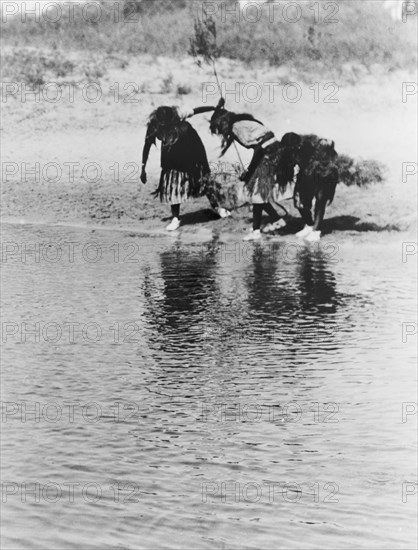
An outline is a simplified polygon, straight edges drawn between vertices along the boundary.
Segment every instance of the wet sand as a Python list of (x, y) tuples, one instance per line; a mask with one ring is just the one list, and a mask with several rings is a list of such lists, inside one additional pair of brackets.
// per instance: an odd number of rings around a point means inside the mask
[[(99, 82), (102, 98), (95, 103), (86, 102), (79, 91), (71, 103), (65, 93), (58, 103), (46, 102), (41, 94), (39, 102), (9, 98), (3, 103), (2, 138), (3, 173), (2, 200), (2, 220), (6, 221), (83, 224), (134, 228), (152, 232), (163, 230), (169, 217), (169, 207), (150, 196), (157, 185), (159, 173), (159, 151), (153, 147), (147, 169), (149, 182), (144, 186), (139, 180), (142, 148), (147, 115), (158, 105), (166, 104), (189, 108), (202, 104), (202, 83), (213, 81), (211, 74), (195, 67), (189, 59), (179, 63), (175, 70), (169, 59), (159, 58), (155, 62), (145, 57), (132, 63), (125, 69), (111, 69)], [(377, 159), (387, 166), (387, 182), (362, 189), (338, 186), (334, 203), (327, 209), (324, 233), (343, 231), (415, 231), (416, 175), (402, 182), (402, 163), (413, 162), (417, 145), (415, 132), (416, 106), (411, 98), (407, 103), (402, 102), (401, 82), (414, 80), (414, 75), (395, 73), (388, 75), (370, 75), (355, 86), (342, 84), (336, 96), (338, 103), (315, 102), (308, 83), (300, 83), (302, 97), (296, 104), (284, 101), (278, 90), (275, 103), (270, 103), (266, 94), (256, 104), (243, 100), (235, 104), (235, 96), (226, 96), (230, 110), (252, 112), (280, 136), (289, 131), (318, 134), (335, 140), (337, 151), (356, 157)], [(183, 232), (195, 231), (196, 226), (238, 233), (248, 227), (252, 215), (246, 206), (236, 211), (232, 219), (220, 220), (211, 212), (206, 197), (182, 206)], [(280, 71), (247, 69), (238, 63), (224, 60), (220, 65), (220, 76), (230, 90), (236, 83), (281, 81)], [(190, 119), (204, 141), (213, 171), (219, 168), (220, 141), (209, 134), (207, 116), (200, 115)], [(136, 83), (141, 92), (131, 97), (115, 94), (115, 81), (122, 91), (127, 82)], [(231, 164), (238, 161), (232, 149), (223, 160), (221, 168), (232, 172)], [(286, 207), (295, 219), (290, 223), (293, 231), (300, 226), (299, 215), (288, 200)], [(164, 79), (168, 74), (172, 74), (171, 92), (164, 88)], [(178, 95), (178, 86), (186, 83), (191, 93)], [(217, 102), (218, 95), (207, 97), (207, 104)], [(245, 163), (249, 160), (247, 152), (240, 150)], [(33, 174), (35, 163), (39, 163), (39, 174)], [(141, 79), (147, 73), (147, 82)]]

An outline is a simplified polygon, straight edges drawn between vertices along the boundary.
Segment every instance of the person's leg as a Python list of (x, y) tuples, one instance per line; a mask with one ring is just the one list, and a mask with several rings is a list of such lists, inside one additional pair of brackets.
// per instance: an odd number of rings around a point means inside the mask
[(256, 230), (260, 230), (261, 225), (263, 208), (266, 205), (262, 204), (254, 204), (253, 207), (253, 230), (256, 231)]
[(322, 189), (318, 194), (315, 205), (315, 218), (313, 228), (314, 231), (320, 231), (321, 225), (323, 221), (325, 213), (327, 201), (325, 194)]
[(172, 204), (171, 207), (171, 211), (173, 218), (169, 225), (165, 228), (169, 231), (174, 231), (178, 229), (180, 225), (180, 219), (179, 221), (180, 211), (180, 204)]
[(287, 225), (282, 216), (280, 216), (271, 203), (264, 203), (263, 208), (270, 217), (272, 221), (264, 227), (263, 232), (266, 233), (271, 233), (283, 228)]
[(210, 203), (211, 207), (221, 218), (225, 218), (231, 216), (231, 212), (228, 210), (224, 208), (219, 206), (218, 200), (215, 193), (211, 190), (206, 191), (206, 195)]
[(248, 241), (257, 240), (261, 238), (261, 233), (260, 229), (261, 225), (263, 208), (263, 200), (258, 190), (258, 183), (257, 181), (254, 187), (251, 192), (251, 200), (253, 207), (253, 219), (252, 230), (244, 237), (243, 241)]
[(257, 240), (261, 238), (261, 234), (260, 230), (262, 217), (263, 207), (263, 203), (253, 203), (253, 224), (252, 231), (245, 236), (243, 240), (246, 241), (250, 241)]
[(211, 195), (207, 195), (207, 197), (210, 203), (211, 208), (215, 210), (217, 210), (219, 206), (219, 205), (216, 199), (214, 199)]
[(171, 207), (172, 217), (175, 218), (179, 218), (180, 214), (180, 204), (172, 204)]
[(309, 186), (308, 188), (302, 189), (297, 206), (297, 208), (305, 225), (302, 230), (295, 234), (300, 238), (305, 238), (313, 231), (313, 227), (314, 221), (312, 217), (312, 209), (313, 195), (312, 190)]
[(327, 199), (323, 188), (318, 193), (316, 197), (315, 210), (315, 219), (313, 227), (311, 232), (305, 237), (307, 241), (312, 242), (316, 242), (320, 240), (321, 234), (320, 228), (324, 218), (326, 207)]
[(262, 205), (265, 212), (269, 215), (272, 220), (273, 223), (281, 219), (281, 216), (280, 216), (272, 205), (271, 203), (265, 203)]

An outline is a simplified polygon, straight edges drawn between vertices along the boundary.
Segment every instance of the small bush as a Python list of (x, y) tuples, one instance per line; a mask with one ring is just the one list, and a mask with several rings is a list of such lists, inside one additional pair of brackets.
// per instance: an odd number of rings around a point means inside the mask
[(340, 181), (349, 186), (355, 185), (360, 187), (364, 187), (374, 183), (382, 183), (384, 179), (385, 166), (381, 163), (373, 160), (355, 160), (348, 156), (344, 155), (339, 155), (336, 163), (338, 168), (339, 176)]
[(86, 65), (83, 69), (84, 74), (89, 81), (96, 81), (101, 78), (105, 75), (106, 71), (105, 67), (99, 62), (95, 62), (93, 61)]
[(19, 81), (31, 86), (41, 85), (54, 78), (62, 78), (67, 76), (73, 72), (75, 65), (73, 62), (65, 58), (57, 52), (47, 53), (26, 49), (17, 49), (3, 54), (1, 80), (10, 79)]
[(170, 73), (163, 79), (160, 91), (161, 94), (167, 94), (171, 93), (173, 84), (173, 75)]
[(177, 89), (176, 91), (177, 95), (187, 95), (191, 93), (192, 92), (192, 88), (190, 86), (181, 84), (179, 84), (177, 85)]

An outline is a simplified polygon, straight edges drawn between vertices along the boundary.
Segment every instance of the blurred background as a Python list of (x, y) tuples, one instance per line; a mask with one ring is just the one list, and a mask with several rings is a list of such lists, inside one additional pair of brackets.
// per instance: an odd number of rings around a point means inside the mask
[[(415, 40), (417, 27), (412, 2), (405, 23), (402, 19), (402, 2), (341, 0), (333, 2), (298, 2), (300, 11), (284, 2), (275, 2), (274, 13), (263, 3), (241, 1), (201, 2), (182, 0), (122, 0), (115, 2), (102, 0), (88, 3), (85, 12), (78, 6), (72, 13), (67, 2), (61, 13), (55, 8), (49, 8), (47, 17), (41, 16), (38, 22), (30, 13), (36, 3), (44, 10), (47, 2), (3, 2), (10, 5), (6, 13), (18, 12), (5, 18), (3, 5), (3, 28), (2, 45), (6, 48), (3, 66), (3, 77), (11, 78), (18, 77), (34, 83), (41, 82), (49, 72), (59, 77), (70, 76), (76, 68), (69, 55), (71, 51), (84, 53), (86, 76), (100, 76), (105, 72), (107, 63), (116, 63), (123, 66), (142, 54), (155, 56), (168, 55), (178, 59), (186, 56), (193, 27), (193, 19), (205, 9), (214, 16), (218, 31), (218, 44), (224, 57), (245, 62), (249, 66), (259, 63), (268, 63), (274, 66), (289, 65), (300, 70), (302, 75), (327, 74), (341, 75), (349, 72), (346, 64), (351, 64), (359, 76), (381, 64), (388, 71), (415, 66), (417, 59)], [(86, 60), (94, 53), (94, 63)]]

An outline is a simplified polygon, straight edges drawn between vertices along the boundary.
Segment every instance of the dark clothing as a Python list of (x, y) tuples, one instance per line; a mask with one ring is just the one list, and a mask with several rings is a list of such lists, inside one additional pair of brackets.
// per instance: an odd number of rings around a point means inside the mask
[(164, 135), (158, 136), (161, 140), (161, 174), (158, 188), (155, 193), (161, 200), (175, 204), (187, 201), (188, 198), (201, 196), (205, 191), (205, 185), (210, 175), (210, 170), (204, 146), (199, 136), (192, 126), (187, 121), (181, 120), (165, 131)]
[(284, 193), (288, 186), (296, 181), (294, 192), (295, 196), (295, 202), (310, 202), (320, 189), (325, 193), (327, 202), (332, 202), (338, 180), (338, 171), (335, 163), (337, 156), (333, 143), (314, 135), (299, 135), (291, 133), (284, 135), (281, 141), (273, 143), (265, 148), (264, 154), (246, 185), (249, 192), (259, 194), (264, 202), (269, 202), (272, 198), (273, 187), (277, 184), (281, 193)]
[(274, 208), (270, 203), (266, 203), (262, 204), (253, 204), (253, 230), (258, 230), (261, 228), (262, 216), (263, 210), (269, 215), (273, 223), (279, 220), (280, 217)]
[(315, 135), (301, 135), (301, 143), (296, 156), (296, 161), (300, 168), (294, 191), (295, 205), (298, 209), (302, 206), (309, 208), (313, 199), (320, 191), (326, 203), (330, 204), (334, 198), (336, 187), (339, 181), (339, 175), (336, 162), (338, 155), (334, 148), (334, 143), (328, 140), (320, 138)]
[(278, 164), (280, 160), (280, 142), (275, 142), (264, 149), (264, 152), (258, 164), (255, 168), (246, 185), (248, 192), (252, 195), (257, 197), (260, 196), (261, 198), (259, 202), (265, 203), (273, 200), (273, 193), (275, 185), (279, 183), (278, 178)]

